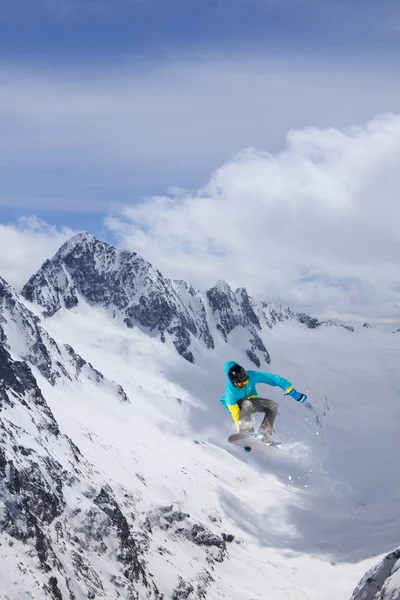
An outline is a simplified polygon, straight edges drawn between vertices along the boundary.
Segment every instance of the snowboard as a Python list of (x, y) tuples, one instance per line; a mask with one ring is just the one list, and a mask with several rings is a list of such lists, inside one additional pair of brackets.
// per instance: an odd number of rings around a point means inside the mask
[(283, 453), (281, 451), (279, 448), (281, 443), (275, 442), (269, 444), (259, 439), (248, 433), (235, 433), (228, 438), (229, 442), (240, 447), (244, 450), (248, 452), (254, 450), (260, 453), (264, 456), (277, 456)]

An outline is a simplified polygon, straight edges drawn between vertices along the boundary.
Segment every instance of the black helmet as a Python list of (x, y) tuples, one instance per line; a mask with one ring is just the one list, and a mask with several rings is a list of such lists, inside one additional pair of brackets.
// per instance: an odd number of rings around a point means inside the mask
[(248, 379), (248, 375), (246, 370), (242, 366), (238, 365), (234, 365), (229, 369), (228, 376), (231, 381), (235, 386), (242, 387), (247, 383)]

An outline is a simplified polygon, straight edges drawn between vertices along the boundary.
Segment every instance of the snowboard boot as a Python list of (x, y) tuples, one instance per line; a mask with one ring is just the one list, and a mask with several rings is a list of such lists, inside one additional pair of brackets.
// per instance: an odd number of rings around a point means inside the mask
[(265, 416), (258, 430), (258, 433), (257, 437), (263, 441), (267, 443), (271, 440), (272, 432), (272, 427), (269, 421), (267, 416)]
[(281, 442), (273, 440), (272, 437), (267, 435), (258, 433), (254, 438), (258, 439), (267, 445), (270, 446), (278, 448), (281, 446)]
[(240, 427), (239, 432), (240, 433), (245, 433), (250, 435), (254, 435), (255, 433), (254, 426), (250, 426), (250, 427), (243, 428), (245, 427)]
[(272, 441), (271, 435), (265, 432), (258, 432), (255, 436), (255, 438), (267, 444), (270, 444)]

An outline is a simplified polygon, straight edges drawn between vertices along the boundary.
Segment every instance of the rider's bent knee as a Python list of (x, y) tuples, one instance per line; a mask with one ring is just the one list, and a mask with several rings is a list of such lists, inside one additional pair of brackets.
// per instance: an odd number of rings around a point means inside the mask
[(241, 410), (246, 410), (251, 409), (253, 405), (252, 404), (251, 400), (243, 400), (243, 402), (241, 404)]

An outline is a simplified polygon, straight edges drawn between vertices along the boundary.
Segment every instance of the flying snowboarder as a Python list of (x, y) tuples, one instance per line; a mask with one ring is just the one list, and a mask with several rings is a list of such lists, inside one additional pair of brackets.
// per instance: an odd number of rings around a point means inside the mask
[(254, 370), (246, 370), (236, 362), (231, 361), (224, 363), (224, 369), (228, 379), (223, 396), (219, 400), (231, 414), (239, 433), (245, 433), (254, 434), (254, 429), (250, 415), (261, 412), (265, 414), (256, 436), (264, 442), (271, 442), (271, 435), (279, 404), (272, 400), (261, 398), (257, 395), (256, 385), (262, 383), (274, 386), (278, 386), (295, 400), (302, 403), (307, 400), (307, 396), (295, 390), (289, 381), (276, 375)]

